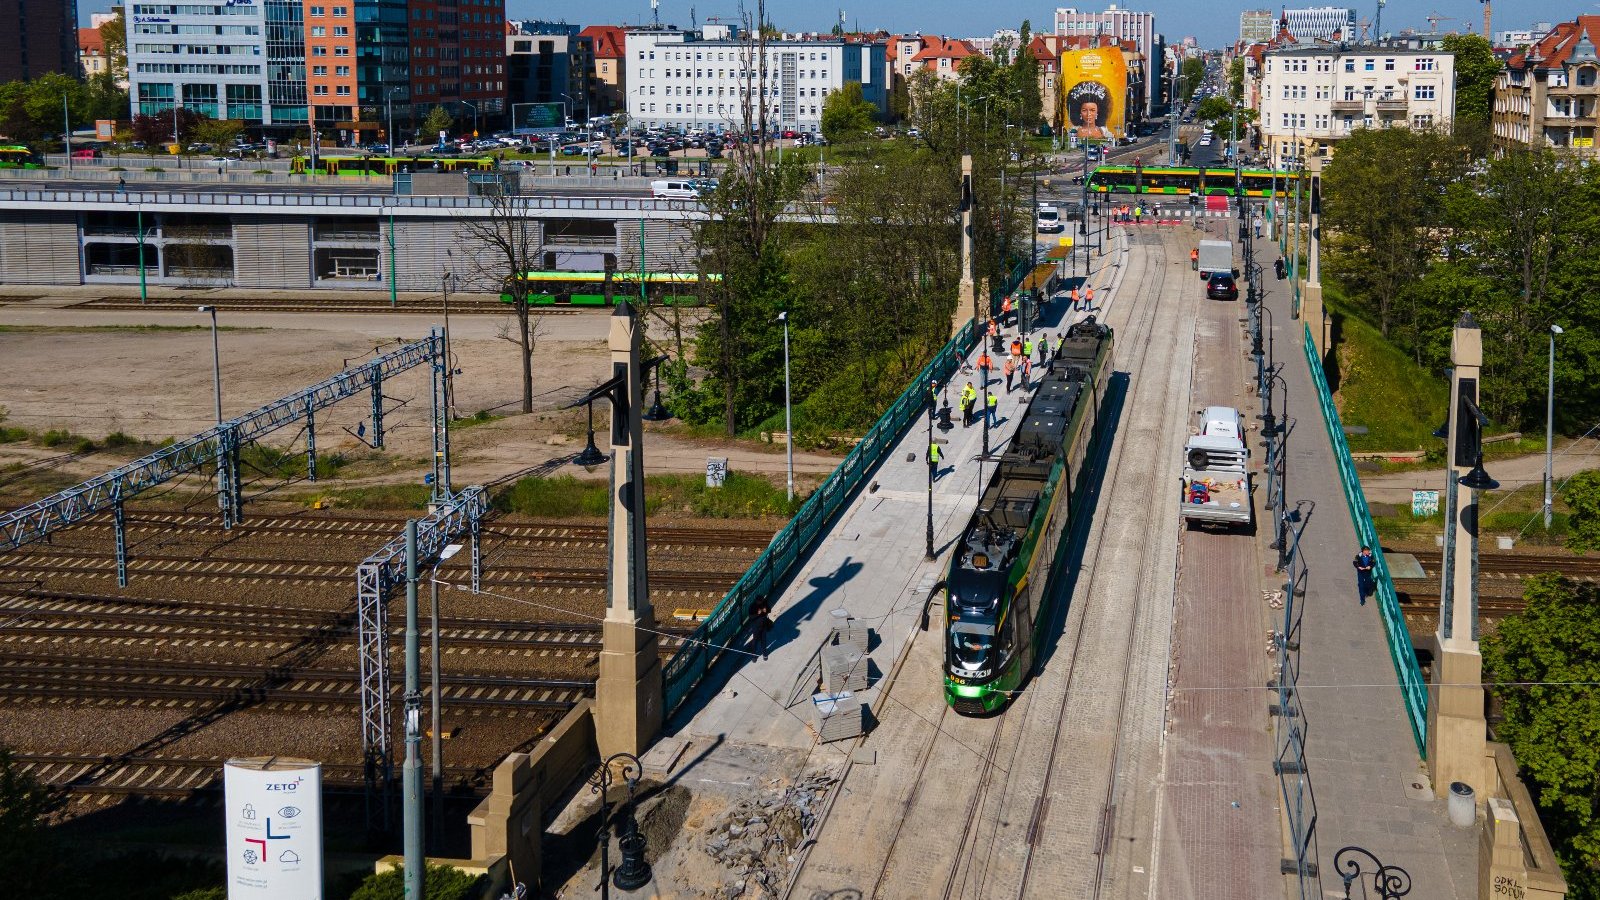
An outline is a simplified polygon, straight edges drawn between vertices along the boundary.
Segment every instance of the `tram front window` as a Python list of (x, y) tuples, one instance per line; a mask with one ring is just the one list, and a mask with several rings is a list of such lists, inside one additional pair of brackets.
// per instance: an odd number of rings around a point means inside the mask
[(950, 636), (955, 667), (960, 673), (972, 678), (982, 678), (991, 674), (989, 663), (995, 639), (994, 626), (958, 621), (950, 624)]

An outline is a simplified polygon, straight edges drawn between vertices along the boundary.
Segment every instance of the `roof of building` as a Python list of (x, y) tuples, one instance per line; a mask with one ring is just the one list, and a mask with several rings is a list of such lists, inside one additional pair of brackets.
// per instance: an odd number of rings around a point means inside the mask
[(95, 28), (78, 28), (78, 44), (80, 52), (101, 55), (105, 53), (104, 40), (99, 30)]
[(970, 42), (960, 39), (951, 39), (935, 36), (923, 36), (923, 49), (913, 57), (911, 61), (932, 61), (942, 58), (961, 60), (979, 53)]
[(620, 26), (606, 25), (589, 25), (579, 32), (580, 37), (588, 37), (593, 41), (594, 57), (598, 59), (619, 59), (625, 56), (625, 32)]
[(1524, 51), (1513, 55), (1507, 64), (1512, 67), (1523, 68), (1533, 65), (1540, 68), (1553, 68), (1572, 62), (1596, 62), (1596, 43), (1600, 33), (1600, 15), (1582, 15), (1574, 21), (1559, 23), (1539, 41)]

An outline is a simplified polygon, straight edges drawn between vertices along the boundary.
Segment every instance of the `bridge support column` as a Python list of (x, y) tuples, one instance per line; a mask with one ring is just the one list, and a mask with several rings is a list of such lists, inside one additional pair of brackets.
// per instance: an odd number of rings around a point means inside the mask
[(610, 563), (608, 575), (608, 600), (596, 692), (596, 737), (601, 758), (618, 753), (642, 754), (659, 731), (664, 716), (663, 677), (647, 580), (642, 422), (641, 330), (630, 303), (619, 301), (611, 318), (609, 341), (614, 378), (609, 391), (611, 402), (611, 460)]
[(1481, 803), (1492, 791), (1495, 783), (1487, 754), (1485, 701), (1481, 678), (1482, 660), (1479, 645), (1477, 576), (1479, 511), (1475, 489), (1459, 481), (1470, 472), (1481, 473), (1481, 426), (1477, 401), (1482, 352), (1481, 330), (1467, 313), (1454, 329), (1452, 344), (1452, 401), (1449, 409), (1446, 528), (1441, 570), (1441, 605), (1438, 629), (1429, 641), (1434, 660), (1429, 694), (1427, 743), (1429, 772), (1436, 795), (1447, 798), (1452, 781), (1472, 785)]

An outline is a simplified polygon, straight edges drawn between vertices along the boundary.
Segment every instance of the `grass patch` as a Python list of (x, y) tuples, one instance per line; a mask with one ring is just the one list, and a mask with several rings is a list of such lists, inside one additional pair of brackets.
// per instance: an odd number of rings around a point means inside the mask
[(492, 414), (486, 410), (480, 410), (472, 416), (450, 420), (447, 427), (453, 430), (461, 430), (501, 420), (507, 417), (500, 415)]
[[(783, 490), (761, 476), (731, 472), (721, 488), (706, 487), (704, 476), (696, 474), (655, 475), (646, 477), (645, 514), (678, 513), (705, 518), (787, 518), (797, 510), (804, 497), (798, 496), (791, 504)], [(609, 513), (609, 481), (583, 481), (567, 474), (552, 478), (534, 476), (521, 479), (494, 499), (496, 509), (532, 516), (561, 518), (602, 517)]]
[[(284, 450), (258, 443), (245, 446), (240, 453), (241, 464), (263, 474), (287, 480), (298, 478), (307, 475), (307, 460), (303, 450)], [(347, 463), (342, 454), (319, 454), (317, 460), (317, 479), (336, 478)]]
[[(180, 332), (209, 331), (210, 325), (101, 325), (67, 326), (0, 325), (0, 333), (65, 333), (86, 332), (125, 333)], [(254, 328), (244, 328), (233, 326), (219, 326), (218, 331), (242, 331), (265, 330)]]
[(1326, 288), (1325, 297), (1332, 320), (1337, 360), (1330, 373), (1342, 421), (1347, 426), (1364, 426), (1368, 433), (1347, 435), (1352, 451), (1402, 451), (1423, 450), (1442, 456), (1443, 444), (1431, 434), (1446, 417), (1448, 384), (1415, 364), (1404, 352), (1383, 338), (1377, 328), (1356, 316), (1334, 285)]
[[(1501, 535), (1518, 536), (1518, 543), (1558, 546), (1563, 544), (1569, 531), (1570, 512), (1557, 493), (1553, 503), (1551, 529), (1545, 532), (1542, 521), (1543, 485), (1529, 485), (1510, 492), (1487, 492), (1479, 497), (1481, 546), (1485, 551), (1495, 548), (1494, 539)], [(1409, 507), (1402, 506), (1391, 515), (1373, 516), (1375, 527), (1382, 541), (1431, 541), (1433, 536), (1443, 533), (1444, 523), (1443, 513), (1422, 517), (1413, 516)]]
[(339, 508), (385, 510), (421, 510), (426, 509), (432, 497), (431, 487), (419, 484), (395, 484), (354, 487), (321, 492), (305, 501), (308, 506), (317, 501)]

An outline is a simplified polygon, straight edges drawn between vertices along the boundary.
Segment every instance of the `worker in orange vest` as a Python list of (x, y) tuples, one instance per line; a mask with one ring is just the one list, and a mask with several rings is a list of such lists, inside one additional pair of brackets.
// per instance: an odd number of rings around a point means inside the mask
[(1010, 356), (1015, 357), (1022, 355), (1022, 344), (1020, 338), (1014, 338), (1011, 344)]
[(992, 360), (987, 351), (983, 351), (979, 356), (977, 360), (977, 366), (980, 371), (985, 387), (989, 382), (989, 372), (993, 366)]
[(1013, 358), (1008, 358), (1004, 365), (1004, 371), (1006, 379), (1006, 386), (1008, 395), (1012, 390), (1013, 379), (1016, 368), (1015, 362)]
[(1086, 311), (1092, 311), (1094, 307), (1093, 305), (1094, 299), (1094, 288), (1090, 286), (1086, 288), (1084, 300), (1084, 305), (1083, 309)]
[(1197, 271), (1198, 267), (1198, 247), (1191, 249), (1190, 260), (1191, 258), (1191, 269)]
[(1004, 323), (1009, 323), (1013, 307), (1012, 296), (1008, 295), (1003, 298), (1001, 310), (1001, 321)]
[(1073, 287), (1069, 292), (1070, 308), (1074, 310), (1078, 309), (1079, 297), (1079, 292), (1077, 287)]

